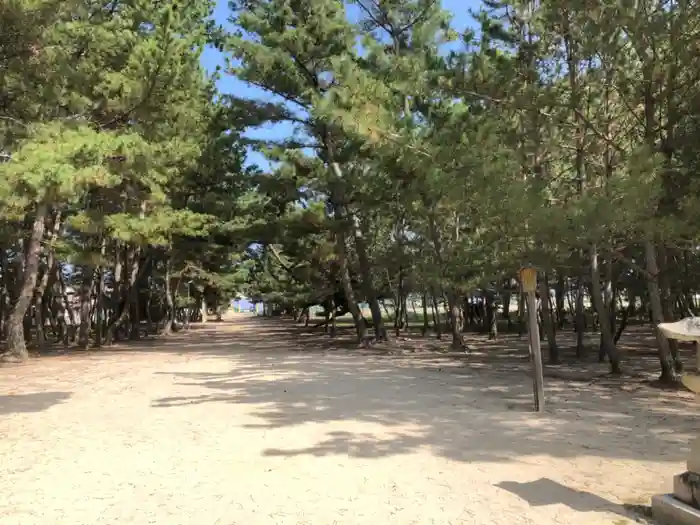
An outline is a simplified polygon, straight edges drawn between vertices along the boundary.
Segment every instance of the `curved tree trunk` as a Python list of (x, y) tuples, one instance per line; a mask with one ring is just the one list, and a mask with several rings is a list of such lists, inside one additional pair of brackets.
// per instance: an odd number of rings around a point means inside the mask
[(356, 214), (352, 214), (353, 230), (353, 237), (359, 264), (359, 268), (362, 288), (370, 308), (375, 336), (376, 340), (387, 340), (389, 336), (384, 324), (381, 310), (375, 289), (372, 280), (372, 272), (365, 239), (365, 230), (364, 225)]
[(48, 205), (40, 202), (37, 206), (31, 232), (24, 259), (25, 264), (18, 296), (10, 312), (7, 322), (7, 353), (9, 357), (25, 361), (29, 356), (25, 341), (24, 318), (31, 303), (33, 292), (37, 281), (41, 251), (41, 242), (43, 238), (45, 229), (45, 223), (48, 213)]
[(343, 207), (336, 205), (336, 217), (339, 223), (339, 227), (336, 233), (336, 252), (340, 268), (340, 278), (348, 309), (352, 315), (359, 343), (364, 344), (366, 340), (367, 329), (365, 320), (359, 307), (352, 284), (347, 257), (347, 240), (345, 230), (345, 219)]

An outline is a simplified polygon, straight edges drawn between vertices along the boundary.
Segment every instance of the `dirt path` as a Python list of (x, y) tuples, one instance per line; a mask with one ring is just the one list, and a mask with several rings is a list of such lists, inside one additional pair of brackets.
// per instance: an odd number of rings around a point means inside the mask
[(304, 347), (279, 323), (244, 318), (235, 322), (208, 326), (179, 339), (121, 352), (50, 358), (0, 370), (0, 522), (4, 525), (146, 525), (329, 525), (530, 524), (605, 525), (628, 523), (622, 504), (648, 501), (649, 494), (668, 489), (672, 474), (682, 471), (685, 446), (697, 424), (694, 406), (683, 396), (640, 391), (633, 394), (600, 386), (548, 383), (551, 411), (539, 418), (524, 410), (531, 389), (527, 377), (515, 371), (480, 369), (434, 357), (394, 358)]

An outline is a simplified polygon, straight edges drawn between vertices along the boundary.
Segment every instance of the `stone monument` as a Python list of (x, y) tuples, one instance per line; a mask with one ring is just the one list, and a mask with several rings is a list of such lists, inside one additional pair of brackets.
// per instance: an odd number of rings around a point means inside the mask
[[(652, 514), (654, 519), (665, 525), (700, 525), (700, 436), (691, 442), (690, 450), (687, 460), (687, 471), (674, 477), (672, 494), (655, 495), (652, 499)], [(700, 317), (691, 317), (672, 323), (662, 323), (657, 326), (666, 338), (696, 343), (696, 370), (691, 373), (684, 374), (682, 378), (683, 384), (696, 395), (700, 393)]]

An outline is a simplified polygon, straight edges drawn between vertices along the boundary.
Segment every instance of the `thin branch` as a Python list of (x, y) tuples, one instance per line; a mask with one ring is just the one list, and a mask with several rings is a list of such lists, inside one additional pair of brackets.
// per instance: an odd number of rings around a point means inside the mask
[(616, 260), (621, 262), (648, 280), (652, 281), (657, 279), (658, 274), (653, 274), (627, 257), (621, 253), (616, 251), (614, 254)]

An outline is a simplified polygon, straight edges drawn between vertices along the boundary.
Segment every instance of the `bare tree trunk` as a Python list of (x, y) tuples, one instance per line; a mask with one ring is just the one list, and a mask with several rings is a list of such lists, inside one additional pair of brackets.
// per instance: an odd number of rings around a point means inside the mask
[(43, 238), (45, 229), (45, 223), (48, 213), (48, 205), (42, 202), (37, 205), (25, 257), (24, 269), (21, 280), (21, 285), (17, 299), (11, 310), (7, 323), (7, 353), (9, 357), (25, 361), (29, 356), (25, 341), (24, 318), (32, 299), (32, 295), (37, 281), (41, 251), (41, 242)]

